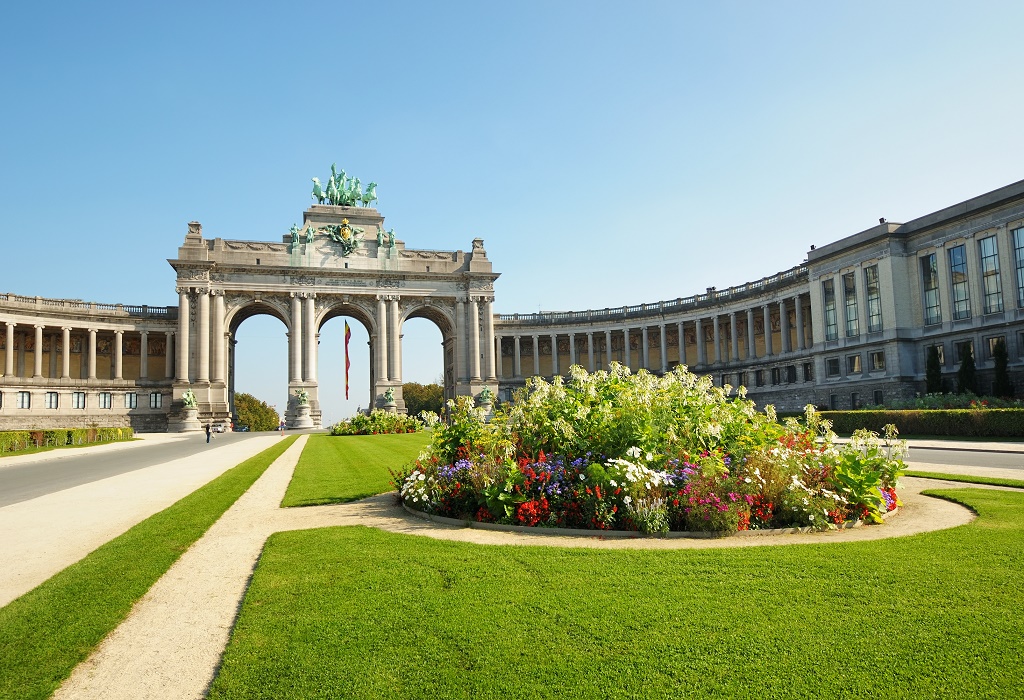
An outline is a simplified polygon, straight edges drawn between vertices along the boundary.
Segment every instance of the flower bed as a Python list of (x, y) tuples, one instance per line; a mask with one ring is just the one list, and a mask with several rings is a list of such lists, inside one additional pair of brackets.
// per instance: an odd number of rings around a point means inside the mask
[(357, 435), (411, 433), (417, 432), (422, 426), (419, 420), (413, 417), (376, 409), (369, 414), (358, 414), (348, 419), (340, 421), (332, 426), (330, 434), (334, 436)]
[(897, 507), (896, 481), (903, 468), (903, 449), (890, 428), (885, 440), (861, 430), (847, 446), (834, 445), (830, 428), (809, 406), (804, 420), (777, 421), (773, 411), (757, 412), (753, 403), (681, 368), (661, 378), (642, 371), (634, 375), (617, 364), (611, 371), (592, 374), (573, 366), (568, 383), (534, 378), (486, 425), (468, 397), (449, 403), (449, 422), (436, 427), (429, 453), (394, 477), (403, 503), (417, 510), (445, 517), (524, 526), (663, 533), (670, 531), (724, 532), (795, 527), (826, 528), (854, 520), (880, 522), (882, 514)]

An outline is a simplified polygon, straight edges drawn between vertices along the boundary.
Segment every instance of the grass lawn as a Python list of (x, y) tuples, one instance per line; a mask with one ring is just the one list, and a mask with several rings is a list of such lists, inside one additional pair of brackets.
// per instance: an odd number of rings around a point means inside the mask
[(23, 700), (49, 697), (77, 664), (84, 660), (102, 639), (125, 618), (135, 603), (206, 530), (242, 495), (279, 455), (297, 438), (293, 435), (238, 465), (166, 509), (145, 520), (0, 610), (0, 699)]
[(310, 435), (282, 503), (286, 507), (340, 503), (359, 499), (391, 490), (389, 468), (397, 468), (416, 459), (430, 441), (429, 431), (408, 434), (349, 436)]
[(870, 542), (709, 550), (641, 551), (485, 546), (421, 538), (356, 527), (278, 533), (268, 540), (210, 698), (405, 697), (409, 698), (670, 697), (891, 698), (1024, 697), (1024, 594), (1024, 494), (971, 489), (940, 492), (975, 509), (981, 517), (967, 526), (905, 538)]
[(910, 470), (904, 473), (906, 476), (922, 478), (991, 485), (1002, 486), (1017, 488), (1024, 488), (1024, 480), (1011, 479), (970, 475), (950, 474), (939, 472)]

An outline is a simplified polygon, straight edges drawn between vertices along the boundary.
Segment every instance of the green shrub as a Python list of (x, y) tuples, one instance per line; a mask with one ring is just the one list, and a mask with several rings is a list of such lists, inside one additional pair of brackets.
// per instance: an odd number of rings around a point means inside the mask
[(822, 418), (832, 421), (834, 430), (840, 434), (851, 434), (860, 428), (882, 433), (886, 424), (894, 424), (901, 435), (919, 435), (973, 437), (1021, 437), (1024, 433), (1024, 408), (978, 410), (964, 409), (942, 410), (884, 410), (826, 411), (821, 413)]
[(23, 450), (30, 446), (31, 442), (31, 435), (29, 431), (5, 431), (0, 433), (0, 452), (10, 452)]
[(265, 402), (248, 393), (236, 393), (234, 397), (234, 403), (239, 425), (248, 426), (251, 431), (268, 431), (277, 429), (280, 423), (280, 417), (276, 410)]
[(414, 433), (422, 426), (415, 417), (375, 409), (369, 415), (359, 414), (337, 423), (331, 427), (331, 436), (356, 435)]
[(48, 446), (65, 446), (68, 442), (69, 434), (67, 430), (52, 430), (48, 431), (44, 431), (44, 444)]

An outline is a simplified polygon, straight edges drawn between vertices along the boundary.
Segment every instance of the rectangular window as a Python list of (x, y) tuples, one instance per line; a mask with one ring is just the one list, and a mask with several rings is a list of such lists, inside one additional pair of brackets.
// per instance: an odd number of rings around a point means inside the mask
[(18, 409), (31, 409), (31, 396), (30, 392), (26, 391), (18, 391)]
[(924, 324), (929, 325), (940, 323), (941, 318), (936, 254), (932, 253), (921, 257), (920, 260), (923, 290)]
[(842, 276), (844, 295), (845, 317), (845, 329), (846, 337), (854, 337), (859, 335), (859, 328), (856, 290), (855, 273), (849, 273)]
[(986, 314), (1002, 312), (1003, 308), (998, 258), (997, 241), (995, 236), (990, 236), (979, 241), (981, 269), (983, 285), (983, 312)]
[(772, 385), (777, 385), (781, 384), (781, 375), (780, 368), (776, 367), (771, 369), (771, 379)]
[(764, 370), (755, 370), (755, 382), (758, 387), (764, 386), (765, 383)]
[(786, 379), (787, 383), (795, 383), (797, 380), (797, 371), (795, 365), (790, 365), (785, 367), (786, 375)]
[(884, 406), (883, 390), (875, 390), (873, 393), (873, 401), (874, 405), (879, 406)]
[(822, 282), (825, 335), (825, 341), (836, 340), (838, 336), (837, 315), (834, 282), (831, 278)]
[(861, 355), (859, 354), (847, 356), (847, 374), (859, 374), (862, 372)]
[(59, 396), (58, 392), (46, 392), (46, 409), (59, 409)]
[(870, 353), (871, 367), (871, 371), (881, 371), (885, 369), (885, 355), (884, 351), (874, 351)]
[(129, 409), (133, 409), (137, 408), (137, 393), (131, 392), (125, 393), (125, 408)]
[(973, 357), (974, 356), (973, 345), (973, 341), (969, 340), (958, 342), (954, 343), (956, 362), (961, 363), (969, 351)]
[(940, 366), (945, 366), (944, 349), (944, 344), (937, 344), (935, 345), (927, 346), (925, 349), (925, 362), (927, 365), (927, 360), (931, 350), (931, 348), (935, 347), (938, 357)]
[(158, 392), (150, 392), (150, 409), (158, 409), (162, 407), (162, 394)]
[(861, 407), (859, 392), (851, 392), (851, 408), (855, 410)]
[(826, 377), (838, 377), (841, 373), (840, 362), (839, 358), (827, 358), (825, 362), (826, 364)]
[(995, 336), (986, 338), (987, 355), (985, 356), (989, 359), (992, 359), (995, 355), (997, 345), (1001, 342), (1005, 344), (1005, 336)]
[(737, 386), (747, 386), (747, 381), (746, 372), (739, 372), (737, 375)]
[(99, 408), (104, 409), (110, 409), (112, 406), (112, 394), (109, 392), (101, 392), (99, 395)]
[(808, 382), (813, 381), (813, 363), (809, 362), (805, 362), (803, 365), (803, 381)]
[(830, 394), (829, 399), (829, 406), (830, 410), (839, 410), (839, 398), (837, 394)]
[(74, 392), (72, 395), (72, 409), (85, 409), (86, 405), (86, 396), (85, 392)]
[(968, 284), (968, 273), (965, 250), (965, 246), (961, 245), (948, 249), (951, 285), (953, 320), (965, 319), (970, 317), (970, 306)]
[(720, 386), (723, 387), (730, 382), (728, 380), (728, 375), (723, 373), (720, 377)]
[(1024, 227), (1013, 230), (1013, 240), (1015, 261), (1017, 288), (1017, 304), (1019, 308), (1024, 308)]
[(882, 330), (882, 319), (880, 299), (880, 290), (878, 272), (878, 265), (873, 265), (865, 268), (865, 276), (866, 296), (868, 319), (868, 332), (878, 332)]

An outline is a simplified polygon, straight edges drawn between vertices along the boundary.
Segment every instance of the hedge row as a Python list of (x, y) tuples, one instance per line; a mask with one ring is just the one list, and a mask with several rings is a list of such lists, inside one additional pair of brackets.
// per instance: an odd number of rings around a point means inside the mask
[(901, 435), (979, 437), (1001, 437), (1024, 438), (1024, 409), (989, 409), (983, 410), (961, 409), (942, 410), (884, 410), (822, 411), (821, 416), (833, 422), (833, 430), (839, 434), (850, 434), (857, 429), (864, 428), (881, 433), (886, 424), (894, 424)]
[(0, 453), (21, 451), (33, 447), (76, 445), (103, 442), (126, 440), (134, 438), (134, 430), (129, 427), (110, 427), (106, 428), (91, 428), (48, 430), (10, 431), (0, 431)]

